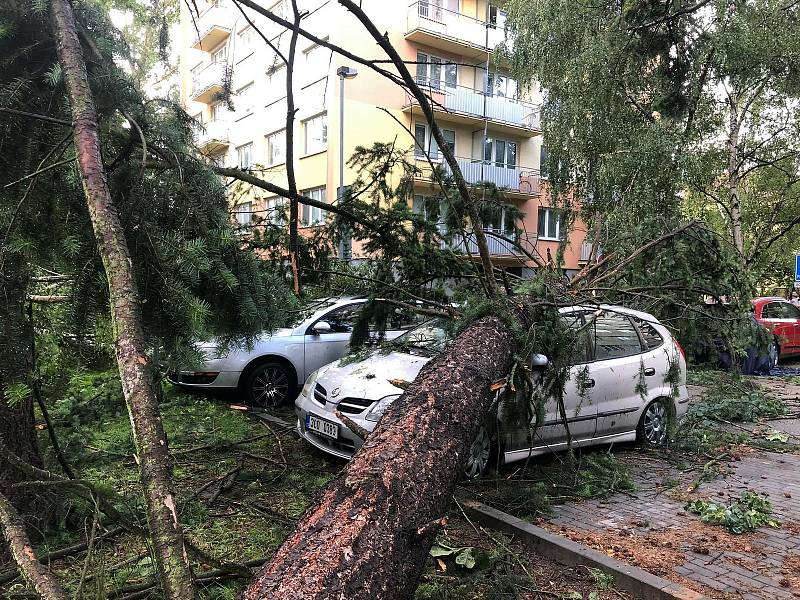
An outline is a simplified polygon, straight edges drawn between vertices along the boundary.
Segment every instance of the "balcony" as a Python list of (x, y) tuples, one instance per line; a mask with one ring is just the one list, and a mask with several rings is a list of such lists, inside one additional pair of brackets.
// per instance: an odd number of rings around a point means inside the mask
[(472, 58), (485, 57), (486, 53), (494, 50), (494, 48), (505, 41), (505, 31), (483, 21), (457, 11), (452, 11), (425, 0), (421, 0), (411, 4), (408, 9), (405, 39), (414, 42)]
[[(508, 192), (512, 195), (527, 196), (538, 196), (540, 192), (540, 179), (538, 170), (522, 166), (513, 166), (499, 165), (493, 162), (461, 157), (455, 157), (460, 169), (467, 183), (474, 184), (489, 182), (497, 186), (500, 190)], [(427, 181), (431, 181), (433, 173), (429, 162), (422, 156), (415, 156), (416, 166), (420, 169), (422, 178)], [(445, 175), (451, 175), (452, 171), (447, 163), (442, 161), (442, 169)], [(438, 155), (431, 158), (438, 162), (439, 158)]]
[[(539, 106), (514, 98), (487, 94), (479, 90), (464, 86), (447, 86), (442, 84), (438, 86), (427, 85), (422, 88), (428, 97), (434, 111), (448, 120), (473, 125), (478, 121), (488, 120), (494, 129), (515, 135), (535, 136), (541, 133)], [(404, 110), (420, 115), (424, 115), (416, 98), (407, 92)]]
[(197, 132), (196, 137), (196, 143), (201, 152), (205, 154), (215, 154), (225, 149), (229, 146), (229, 136), (230, 122), (223, 120), (217, 120), (203, 124), (203, 129)]
[[(581, 245), (580, 252), (579, 263), (587, 263), (590, 259), (593, 243), (589, 240), (584, 240)], [(598, 248), (597, 253), (599, 258), (600, 254), (600, 248)]]
[(204, 103), (211, 103), (222, 93), (225, 76), (225, 63), (219, 62), (210, 64), (192, 75), (192, 100)]
[[(202, 13), (196, 21), (196, 28), (197, 36), (192, 48), (203, 51), (208, 52), (212, 50), (218, 46), (230, 36), (234, 23), (236, 12), (233, 7), (224, 2), (218, 2)], [(195, 23), (189, 26), (194, 27)]]
[[(536, 237), (527, 235), (517, 236), (513, 233), (490, 228), (485, 228), (484, 233), (486, 238), (489, 254), (493, 256), (504, 257), (526, 258), (525, 251), (536, 256)], [(450, 242), (443, 242), (443, 247), (448, 247), (457, 252), (473, 255), (479, 255), (478, 247), (474, 235), (468, 233), (466, 239), (456, 234)], [(508, 240), (514, 240), (515, 244)], [(524, 253), (520, 248), (525, 249)]]

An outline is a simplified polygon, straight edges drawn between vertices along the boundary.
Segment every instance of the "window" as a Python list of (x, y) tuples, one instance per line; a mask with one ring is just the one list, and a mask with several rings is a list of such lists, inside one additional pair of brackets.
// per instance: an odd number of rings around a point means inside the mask
[(267, 142), (267, 157), (268, 165), (271, 166), (282, 164), (286, 161), (286, 129), (281, 130), (266, 136)]
[(486, 163), (505, 168), (517, 168), (517, 153), (518, 147), (516, 142), (506, 140), (490, 138), (485, 138), (484, 143), (484, 152), (483, 159)]
[(762, 318), (767, 319), (796, 319), (800, 318), (800, 310), (796, 307), (788, 302), (774, 302), (765, 305), (762, 310)]
[(507, 16), (507, 12), (503, 10), (496, 6), (489, 6), (489, 23), (493, 28), (504, 29), (505, 27)]
[(267, 211), (266, 216), (269, 221), (275, 225), (280, 226), (285, 225), (287, 221), (286, 214), (286, 199), (281, 197), (276, 196), (266, 199), (266, 209)]
[(561, 316), (562, 320), (567, 327), (573, 330), (576, 337), (575, 342), (575, 351), (574, 355), (576, 364), (587, 363), (590, 359), (590, 351), (588, 329), (586, 326), (585, 313), (581, 312), (568, 313)]
[(417, 194), (413, 196), (412, 212), (423, 217), (427, 221), (434, 223), (439, 223), (443, 221), (445, 207), (442, 202), (441, 199)]
[(315, 45), (304, 51), (305, 62), (304, 77), (305, 81), (315, 81), (327, 75), (329, 70), (331, 57), (331, 51), (323, 46)]
[(459, 0), (420, 0), (418, 3), (418, 12), (421, 17), (439, 21), (443, 20), (446, 11), (455, 12), (459, 12)]
[(330, 333), (351, 333), (358, 319), (360, 310), (363, 306), (361, 303), (343, 306), (333, 310), (325, 315), (319, 320), (329, 323), (331, 327)]
[(229, 115), (229, 111), (225, 105), (221, 103), (217, 103), (210, 106), (210, 121), (223, 121), (227, 119)]
[[(439, 147), (432, 135), (429, 127), (426, 124), (420, 123), (415, 124), (415, 154), (417, 158), (425, 158), (426, 151), (432, 160), (439, 160)], [(455, 130), (442, 129), (442, 135), (451, 150), (455, 153)]]
[(538, 238), (548, 240), (560, 240), (562, 233), (561, 229), (562, 219), (562, 211), (557, 209), (540, 207), (538, 215)]
[(240, 60), (249, 56), (253, 51), (255, 46), (256, 36), (254, 28), (248, 25), (245, 29), (241, 30), (238, 34), (239, 54)]
[(505, 237), (514, 237), (516, 226), (514, 219), (508, 210), (504, 207), (488, 204), (482, 210), (481, 218), (485, 229), (504, 234)]
[[(320, 208), (302, 205), (301, 225), (306, 226), (314, 226), (324, 223), (327, 213), (326, 211)], [(303, 191), (302, 194), (320, 202), (326, 202), (326, 187), (319, 187)]]
[(266, 93), (265, 104), (269, 104), (279, 99), (286, 97), (286, 66), (281, 64), (267, 70), (268, 82)]
[(245, 169), (249, 169), (252, 165), (252, 142), (244, 145), (237, 147), (237, 163), (240, 168)]
[(222, 63), (226, 62), (227, 58), (227, 44), (224, 44), (215, 50), (210, 53), (211, 59), (212, 64), (218, 63)]
[(485, 93), (491, 96), (504, 97), (514, 99), (518, 99), (518, 88), (516, 80), (510, 77), (493, 72), (490, 72), (484, 76), (485, 86)]
[(240, 88), (237, 92), (237, 106), (238, 112), (242, 114), (242, 116), (246, 116), (252, 113), (254, 109), (254, 83), (252, 82)]
[(303, 125), (305, 137), (305, 154), (313, 154), (327, 149), (327, 115), (323, 114), (304, 121)]
[(235, 215), (237, 224), (242, 225), (251, 225), (254, 216), (253, 211), (253, 203), (248, 201), (236, 205), (235, 210)]
[(634, 323), (640, 331), (644, 345), (647, 350), (652, 350), (662, 345), (664, 340), (655, 328), (649, 322), (636, 318), (632, 318)]
[(548, 150), (543, 144), (540, 148), (540, 177), (547, 180), (548, 174)]
[(416, 80), (419, 85), (428, 86), (435, 89), (440, 89), (443, 87), (456, 87), (457, 83), (457, 65), (448, 63), (444, 60), (438, 57), (432, 56), (422, 52), (418, 52), (417, 56), (416, 75)]
[(619, 314), (605, 313), (595, 319), (593, 326), (595, 337), (595, 360), (605, 360), (635, 355), (641, 352), (641, 344), (636, 329), (627, 317)]

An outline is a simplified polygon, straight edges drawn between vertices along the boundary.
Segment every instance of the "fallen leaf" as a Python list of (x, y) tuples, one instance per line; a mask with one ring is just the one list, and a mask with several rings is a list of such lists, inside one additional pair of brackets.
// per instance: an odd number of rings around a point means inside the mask
[(440, 570), (445, 573), (447, 569), (447, 567), (443, 560), (437, 558), (436, 561)]
[(405, 390), (410, 384), (408, 381), (400, 379), (389, 379), (388, 382), (392, 385), (398, 388)]

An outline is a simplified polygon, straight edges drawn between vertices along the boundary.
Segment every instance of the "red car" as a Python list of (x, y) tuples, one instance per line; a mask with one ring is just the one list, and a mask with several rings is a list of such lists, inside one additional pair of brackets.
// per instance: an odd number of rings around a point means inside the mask
[(778, 358), (800, 355), (800, 309), (782, 297), (762, 297), (753, 300), (754, 315), (757, 322), (775, 335), (776, 345), (770, 347), (770, 359), (773, 366), (777, 364)]

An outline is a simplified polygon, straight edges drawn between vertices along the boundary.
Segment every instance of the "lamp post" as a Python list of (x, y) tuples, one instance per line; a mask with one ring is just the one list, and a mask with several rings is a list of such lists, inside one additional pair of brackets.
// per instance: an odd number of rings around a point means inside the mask
[[(344, 179), (344, 166), (345, 162), (344, 151), (344, 84), (346, 79), (352, 79), (356, 77), (359, 72), (354, 68), (344, 66), (340, 66), (336, 72), (340, 80), (340, 96), (339, 115), (340, 119), (339, 136), (339, 186), (337, 192), (337, 199), (340, 206), (345, 196)], [(348, 233), (342, 230), (341, 241), (339, 247), (339, 257), (345, 259), (349, 259), (351, 255), (351, 241)]]

